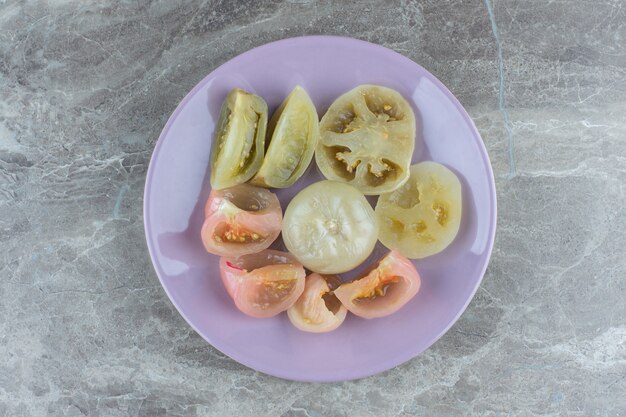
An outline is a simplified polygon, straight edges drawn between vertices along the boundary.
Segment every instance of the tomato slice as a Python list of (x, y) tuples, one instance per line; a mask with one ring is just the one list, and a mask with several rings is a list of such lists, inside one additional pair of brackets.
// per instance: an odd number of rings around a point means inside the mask
[(415, 144), (416, 126), (415, 116), (411, 106), (398, 91), (385, 87), (374, 85), (360, 85), (337, 98), (330, 106), (320, 122), (320, 138), (315, 154), (317, 164), (321, 172), (327, 179), (346, 182), (356, 187), (366, 195), (376, 195), (395, 190), (405, 182), (409, 175), (409, 168)]
[(419, 274), (411, 262), (396, 251), (391, 251), (377, 263), (373, 265), (363, 277), (351, 282), (342, 285), (334, 291), (335, 295), (349, 311), (358, 316), (369, 319), (387, 316), (397, 311), (415, 296), (419, 290), (421, 281)]
[(316, 273), (313, 273), (306, 278), (305, 288), (303, 293), (292, 307), (287, 310), (288, 317), (292, 324), (297, 328), (304, 331), (316, 333), (328, 332), (334, 330), (342, 324), (347, 314), (347, 310), (332, 292), (342, 283), (336, 275), (328, 275), (324, 276)]
[(419, 259), (441, 252), (453, 242), (459, 231), (462, 215), (462, 189), (460, 181), (454, 173), (443, 165), (431, 161), (427, 161), (411, 166), (409, 180), (397, 190), (379, 197), (375, 210), (380, 226), (379, 240), (388, 248), (395, 249), (408, 258)]
[(282, 222), (282, 212), (279, 201), (275, 194), (266, 189), (256, 187), (246, 184), (242, 184), (231, 188), (220, 190), (212, 190), (205, 207), (205, 220), (201, 232), (202, 241), (207, 251), (213, 254), (221, 256), (238, 256), (258, 252), (269, 247), (280, 233)]
[(238, 309), (249, 316), (260, 318), (270, 317), (276, 315), (292, 306), (303, 292), (305, 285), (305, 272), (303, 266), (289, 253), (272, 250), (267, 250), (257, 253), (231, 258), (221, 257), (220, 262), (220, 275), (228, 293), (234, 301)]

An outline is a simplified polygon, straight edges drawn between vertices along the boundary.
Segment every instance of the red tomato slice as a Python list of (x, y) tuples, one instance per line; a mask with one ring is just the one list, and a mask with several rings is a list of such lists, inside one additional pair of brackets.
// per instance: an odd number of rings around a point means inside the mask
[(261, 318), (274, 316), (287, 309), (293, 305), (303, 292), (305, 285), (305, 272), (303, 266), (289, 253), (272, 250), (265, 250), (259, 253), (232, 258), (220, 258), (220, 274), (225, 287), (238, 309), (249, 316)]
[(334, 291), (335, 295), (349, 311), (358, 316), (369, 319), (387, 316), (397, 311), (416, 295), (419, 290), (421, 281), (419, 274), (411, 262), (394, 250), (389, 253), (370, 268), (368, 273), (360, 279), (342, 285)]
[(202, 241), (207, 251), (213, 254), (221, 256), (237, 256), (259, 252), (269, 247), (280, 233), (282, 224), (282, 211), (278, 199), (275, 194), (266, 189), (252, 186), (248, 184), (242, 184), (234, 187), (220, 190), (212, 190), (205, 207), (205, 220), (201, 232)]
[(332, 291), (342, 283), (336, 275), (329, 275), (323, 276), (314, 272), (306, 278), (304, 291), (295, 304), (287, 310), (288, 317), (292, 324), (297, 328), (304, 331), (317, 333), (328, 332), (334, 330), (342, 324), (347, 314), (347, 310), (335, 296)]

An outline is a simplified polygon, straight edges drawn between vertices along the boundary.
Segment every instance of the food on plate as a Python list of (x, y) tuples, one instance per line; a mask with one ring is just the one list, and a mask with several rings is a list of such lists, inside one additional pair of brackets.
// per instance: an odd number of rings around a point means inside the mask
[(373, 209), (360, 191), (347, 184), (334, 181), (320, 181), (301, 190), (290, 202), (285, 212), (282, 233), (284, 242), (288, 250), (308, 269), (323, 274), (334, 274), (348, 271), (364, 261), (372, 251), (377, 240), (378, 226)]
[(392, 251), (373, 265), (363, 277), (342, 285), (334, 291), (335, 295), (348, 310), (358, 316), (368, 319), (386, 316), (396, 312), (415, 296), (419, 290), (421, 281), (419, 274), (411, 262), (396, 251)]
[(242, 184), (230, 188), (219, 190), (212, 190), (205, 206), (205, 219), (201, 232), (202, 241), (207, 251), (213, 254), (221, 256), (238, 256), (258, 252), (269, 247), (281, 232), (282, 212), (279, 201), (275, 194), (266, 189), (252, 186), (248, 184)]
[(400, 186), (409, 177), (409, 168), (415, 144), (416, 125), (414, 113), (408, 102), (396, 91), (385, 87), (373, 85), (361, 85), (344, 94), (335, 100), (322, 118), (320, 124), (320, 138), (315, 154), (317, 164), (326, 179), (346, 182), (356, 187), (367, 195), (374, 195), (392, 191)]
[(297, 328), (304, 331), (316, 333), (328, 332), (334, 330), (342, 324), (347, 314), (347, 310), (332, 292), (341, 284), (341, 280), (335, 275), (322, 275), (314, 273), (307, 277), (304, 291), (295, 304), (287, 310), (288, 317), (291, 323)]
[(300, 178), (309, 165), (314, 153), (319, 137), (318, 115), (315, 107), (305, 90), (298, 85), (289, 95), (273, 115), (268, 125), (268, 136), (269, 144), (266, 144), (266, 150), (263, 162), (258, 172), (251, 181), (254, 185), (276, 188), (285, 188), (290, 186)]
[(302, 265), (289, 253), (272, 250), (265, 250), (258, 253), (234, 257), (221, 257), (220, 262), (220, 275), (228, 293), (234, 301), (237, 308), (244, 313), (250, 316), (260, 318), (270, 317), (276, 315), (292, 306), (303, 292), (305, 285), (305, 271)]
[[(236, 88), (229, 93), (222, 107), (211, 154), (211, 192), (205, 207), (205, 220), (200, 234), (207, 252), (221, 256), (218, 269), (225, 288), (239, 310), (252, 317), (265, 318), (286, 311), (290, 322), (301, 331), (320, 333), (336, 330), (344, 321), (348, 311), (367, 319), (387, 316), (399, 310), (419, 292), (421, 277), (409, 258), (418, 259), (440, 252), (453, 241), (459, 230), (462, 208), (461, 183), (453, 172), (436, 162), (424, 162), (410, 166), (415, 140), (415, 116), (409, 103), (395, 90), (375, 85), (361, 85), (337, 98), (319, 123), (316, 108), (305, 90), (297, 85), (267, 123), (267, 104), (262, 98)], [(301, 178), (314, 155), (325, 180), (309, 185), (294, 196), (283, 214), (277, 196), (265, 188), (288, 188)], [(343, 284), (337, 275), (357, 267), (372, 253), (378, 239), (391, 251), (354, 280)], [(288, 252), (268, 249), (281, 232)], [(380, 194), (375, 211), (364, 196)], [(305, 267), (312, 271), (306, 279)]]
[(410, 169), (410, 178), (402, 187), (390, 193), (381, 195), (375, 209), (380, 225), (379, 239), (388, 248), (395, 249), (408, 258), (419, 259), (441, 252), (454, 240), (459, 230), (462, 213), (462, 194), (460, 181), (455, 174), (443, 165), (429, 161), (413, 165)]
[(246, 182), (255, 175), (262, 163), (265, 149), (265, 138), (268, 110), (266, 102), (260, 97), (237, 88), (229, 92), (222, 106), (212, 145), (211, 158), (211, 176), (210, 180), (212, 189), (221, 189), (231, 187)]

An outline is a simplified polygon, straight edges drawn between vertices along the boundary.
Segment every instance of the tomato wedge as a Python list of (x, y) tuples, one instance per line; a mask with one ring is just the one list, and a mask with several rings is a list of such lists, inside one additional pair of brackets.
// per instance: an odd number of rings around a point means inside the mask
[(306, 278), (305, 288), (303, 293), (294, 305), (287, 310), (288, 317), (291, 323), (297, 328), (304, 331), (316, 333), (328, 332), (334, 330), (342, 324), (347, 314), (347, 310), (336, 297), (332, 291), (341, 284), (341, 280), (335, 275), (328, 275), (324, 276), (316, 273), (313, 273)]
[(377, 263), (373, 265), (364, 277), (342, 285), (334, 291), (335, 295), (349, 311), (358, 316), (368, 319), (387, 316), (397, 311), (415, 296), (419, 290), (421, 281), (419, 274), (411, 262), (396, 251), (391, 251)]
[(202, 241), (207, 251), (218, 256), (238, 256), (258, 252), (269, 247), (280, 233), (282, 224), (282, 212), (279, 201), (275, 194), (266, 189), (252, 186), (247, 184), (243, 184), (222, 190), (212, 190), (205, 207), (205, 220), (201, 232)]
[(275, 112), (268, 125), (265, 157), (258, 172), (251, 181), (255, 185), (274, 188), (286, 188), (292, 185), (302, 176), (309, 165), (313, 156), (319, 137), (318, 116), (315, 106), (305, 90), (297, 85)]
[(231, 187), (248, 181), (259, 169), (263, 160), (268, 111), (267, 103), (260, 97), (248, 92), (235, 88), (229, 92), (222, 106), (219, 118), (216, 125), (211, 154), (211, 176), (210, 180), (212, 189), (221, 189)]
[(303, 266), (289, 253), (272, 250), (266, 250), (259, 253), (230, 258), (224, 256), (220, 260), (220, 275), (228, 293), (234, 301), (238, 309), (249, 316), (260, 318), (270, 317), (276, 315), (292, 306), (299, 298), (305, 288), (305, 272)]

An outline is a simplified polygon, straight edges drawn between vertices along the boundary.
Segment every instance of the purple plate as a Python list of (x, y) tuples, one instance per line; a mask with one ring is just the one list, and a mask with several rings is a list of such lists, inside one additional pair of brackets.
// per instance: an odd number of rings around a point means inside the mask
[[(283, 378), (306, 381), (338, 381), (364, 377), (390, 369), (414, 357), (429, 347), (450, 328), (470, 302), (485, 272), (493, 245), (496, 222), (496, 198), (493, 174), (484, 145), (471, 119), (449, 90), (429, 72), (407, 58), (381, 46), (349, 38), (314, 36), (282, 40), (253, 49), (230, 60), (203, 79), (183, 100), (169, 119), (156, 145), (147, 175), (144, 204), (144, 223), (149, 251), (157, 274), (168, 296), (186, 321), (213, 346), (240, 363), (262, 372)], [(417, 296), (397, 313), (383, 319), (365, 320), (350, 315), (337, 331), (325, 334), (307, 334), (292, 327), (285, 314), (269, 319), (252, 319), (238, 311), (224, 289), (218, 272), (218, 257), (205, 253), (200, 238), (204, 204), (209, 193), (209, 162), (211, 139), (222, 101), (231, 88), (239, 87), (262, 96), (273, 111), (298, 83), (308, 91), (321, 116), (336, 97), (363, 83), (384, 85), (400, 92), (412, 104), (417, 120), (417, 136), (413, 162), (433, 160), (446, 165), (458, 175), (463, 185), (463, 217), (460, 231), (455, 241), (440, 254), (414, 262), (422, 278), (422, 287)], [(305, 175), (292, 188), (277, 191), (283, 210), (297, 192), (308, 184), (323, 179), (313, 162)], [(383, 255), (387, 251), (379, 244), (367, 262)], [(283, 248), (278, 241), (273, 247)]]

